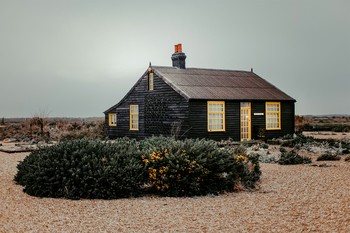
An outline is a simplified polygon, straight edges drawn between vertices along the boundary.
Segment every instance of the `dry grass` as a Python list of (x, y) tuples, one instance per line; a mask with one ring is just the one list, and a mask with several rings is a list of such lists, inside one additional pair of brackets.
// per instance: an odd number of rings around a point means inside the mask
[(7, 139), (12, 139), (18, 141), (27, 142), (32, 141), (36, 142), (41, 141), (59, 141), (63, 139), (82, 138), (82, 137), (93, 138), (105, 138), (104, 125), (104, 118), (49, 118), (45, 119), (37, 118), (23, 119), (17, 118), (19, 119), (13, 119), (0, 127), (0, 141)]
[(306, 136), (310, 136), (316, 139), (332, 139), (340, 141), (342, 140), (346, 141), (350, 141), (350, 132), (340, 132), (322, 131), (323, 132), (315, 131), (312, 131), (308, 132), (304, 132), (302, 133)]
[(350, 132), (350, 115), (335, 115), (313, 116), (300, 116), (296, 115), (295, 118), (295, 127), (296, 131), (301, 131), (305, 130), (310, 131), (310, 130), (323, 131), (344, 132)]
[(32, 197), (22, 192), (22, 187), (14, 184), (12, 180), (16, 172), (16, 163), (25, 157), (27, 153), (17, 154), (0, 153), (0, 177), (1, 181), (0, 198), (0, 232), (350, 232), (350, 172), (350, 163), (343, 160), (326, 163), (333, 166), (323, 167), (316, 167), (308, 165), (283, 166), (275, 164), (261, 164), (263, 171), (261, 189), (255, 192), (243, 192), (226, 194), (215, 197), (177, 198), (146, 197), (131, 199), (107, 200), (84, 200), (74, 201), (70, 200)]

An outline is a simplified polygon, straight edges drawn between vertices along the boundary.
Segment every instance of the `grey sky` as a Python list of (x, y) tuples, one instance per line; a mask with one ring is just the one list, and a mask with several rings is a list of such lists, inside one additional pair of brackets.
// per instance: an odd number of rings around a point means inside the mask
[(102, 116), (102, 112), (118, 102), (128, 91), (147, 68), (150, 61), (155, 65), (171, 66), (171, 56), (175, 44), (182, 43), (183, 49), (187, 56), (186, 65), (190, 67), (247, 70), (253, 67), (256, 73), (297, 100), (296, 107), (296, 114), (350, 114), (350, 13), (350, 0), (331, 0), (327, 1), (315, 0), (277, 0), (253, 1), (245, 0), (191, 1), (180, 0), (174, 1), (98, 0), (0, 0), (0, 117), (29, 117), (41, 110), (49, 111), (51, 116)]

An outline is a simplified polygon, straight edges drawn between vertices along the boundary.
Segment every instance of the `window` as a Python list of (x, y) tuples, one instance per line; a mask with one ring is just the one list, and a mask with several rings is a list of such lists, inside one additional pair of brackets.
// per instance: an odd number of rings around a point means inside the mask
[(108, 114), (108, 116), (109, 122), (108, 120), (109, 124), (107, 125), (112, 126), (117, 126), (117, 114)]
[(211, 132), (221, 131), (225, 131), (225, 102), (223, 101), (208, 101), (207, 105), (208, 119), (208, 131)]
[(130, 105), (130, 130), (138, 130), (139, 128), (139, 106), (137, 105)]
[(148, 75), (148, 90), (151, 91), (154, 89), (154, 83), (153, 80), (154, 82), (153, 78), (154, 80), (153, 76), (153, 72), (150, 72)]
[(281, 129), (281, 124), (280, 113), (281, 109), (280, 106), (280, 102), (266, 102), (266, 129), (269, 130), (277, 130)]

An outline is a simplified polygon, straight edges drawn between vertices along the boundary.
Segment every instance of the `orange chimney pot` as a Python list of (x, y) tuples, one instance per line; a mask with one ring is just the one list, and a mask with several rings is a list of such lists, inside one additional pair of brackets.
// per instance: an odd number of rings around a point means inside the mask
[(182, 44), (179, 44), (175, 45), (175, 53), (181, 53), (182, 51)]
[(178, 52), (182, 52), (182, 44), (178, 44), (177, 46), (178, 50)]

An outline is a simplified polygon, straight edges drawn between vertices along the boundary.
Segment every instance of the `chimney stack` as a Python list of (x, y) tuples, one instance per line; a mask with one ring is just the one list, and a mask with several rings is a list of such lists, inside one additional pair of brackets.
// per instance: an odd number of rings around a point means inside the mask
[(175, 51), (171, 58), (172, 59), (172, 63), (173, 67), (176, 67), (181, 69), (185, 69), (186, 68), (185, 63), (186, 56), (185, 53), (182, 52), (182, 44), (179, 44), (175, 45)]

